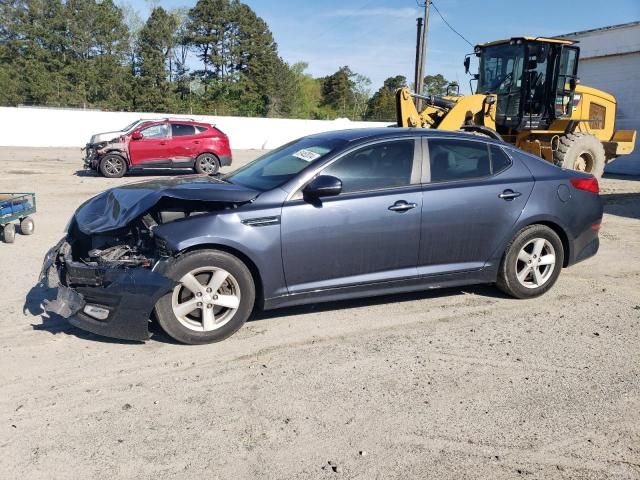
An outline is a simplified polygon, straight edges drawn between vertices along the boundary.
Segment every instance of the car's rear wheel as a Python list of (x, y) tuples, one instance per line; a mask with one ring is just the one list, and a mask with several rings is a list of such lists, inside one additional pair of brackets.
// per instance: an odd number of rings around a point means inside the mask
[(214, 250), (202, 250), (179, 256), (166, 273), (168, 277), (178, 282), (172, 291), (163, 296), (158, 302), (155, 309), (158, 321), (167, 334), (177, 341), (188, 344), (201, 344), (217, 342), (226, 339), (242, 327), (252, 312), (255, 300), (255, 287), (251, 273), (244, 263), (236, 257), (225, 252)]
[(497, 284), (500, 289), (506, 293), (517, 298), (532, 298), (543, 294), (551, 288), (557, 280), (564, 262), (564, 252), (562, 242), (556, 232), (544, 225), (532, 225), (521, 230), (508, 245), (501, 263)]
[(217, 156), (213, 154), (209, 153), (200, 154), (196, 159), (194, 167), (195, 171), (200, 174), (206, 174), (211, 175), (215, 174), (219, 171), (220, 167), (220, 162)]
[(107, 178), (118, 178), (123, 177), (127, 170), (127, 164), (124, 158), (118, 155), (114, 154), (109, 154), (102, 158), (99, 165), (99, 170), (102, 175)]

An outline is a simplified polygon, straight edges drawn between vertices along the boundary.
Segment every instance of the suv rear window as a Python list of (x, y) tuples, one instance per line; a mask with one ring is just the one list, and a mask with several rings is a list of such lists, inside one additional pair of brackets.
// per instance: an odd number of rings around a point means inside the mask
[(193, 125), (181, 124), (177, 124), (175, 123), (171, 125), (172, 131), (172, 137), (184, 136), (195, 135), (195, 129)]

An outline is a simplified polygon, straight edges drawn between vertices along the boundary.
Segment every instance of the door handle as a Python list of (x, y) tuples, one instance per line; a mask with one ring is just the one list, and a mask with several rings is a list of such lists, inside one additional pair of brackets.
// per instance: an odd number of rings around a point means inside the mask
[(510, 201), (522, 195), (520, 192), (515, 192), (510, 189), (508, 189), (498, 195), (498, 197), (507, 201)]
[(200, 144), (200, 141), (198, 140), (193, 141), (194, 144)]
[(402, 213), (417, 207), (417, 203), (408, 203), (405, 201), (397, 201), (392, 205), (388, 207), (388, 210)]
[(165, 145), (168, 143), (166, 141), (162, 141), (161, 140), (160, 145)]

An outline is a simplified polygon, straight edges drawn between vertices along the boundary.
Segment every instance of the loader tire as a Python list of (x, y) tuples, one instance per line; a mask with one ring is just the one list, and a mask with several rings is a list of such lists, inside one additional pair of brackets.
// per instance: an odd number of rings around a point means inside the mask
[(589, 173), (597, 178), (601, 177), (604, 171), (605, 163), (605, 150), (600, 140), (593, 135), (582, 133), (569, 133), (560, 138), (558, 148), (554, 153), (554, 160), (556, 164), (564, 168)]

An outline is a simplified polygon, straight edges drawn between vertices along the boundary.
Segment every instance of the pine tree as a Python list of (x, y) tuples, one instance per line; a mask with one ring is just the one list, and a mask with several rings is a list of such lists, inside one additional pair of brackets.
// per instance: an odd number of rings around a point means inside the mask
[(139, 34), (137, 49), (137, 56), (139, 75), (136, 84), (135, 108), (146, 111), (166, 112), (170, 110), (171, 102), (171, 87), (168, 80), (169, 76), (168, 61), (171, 51), (175, 43), (175, 34), (177, 26), (177, 20), (175, 16), (169, 14), (161, 7), (155, 7)]
[(407, 85), (407, 79), (403, 76), (399, 75), (394, 77), (390, 77), (385, 80), (382, 87), (369, 100), (367, 113), (365, 117), (367, 120), (388, 121), (394, 121), (396, 118), (396, 109), (395, 94), (396, 90)]

